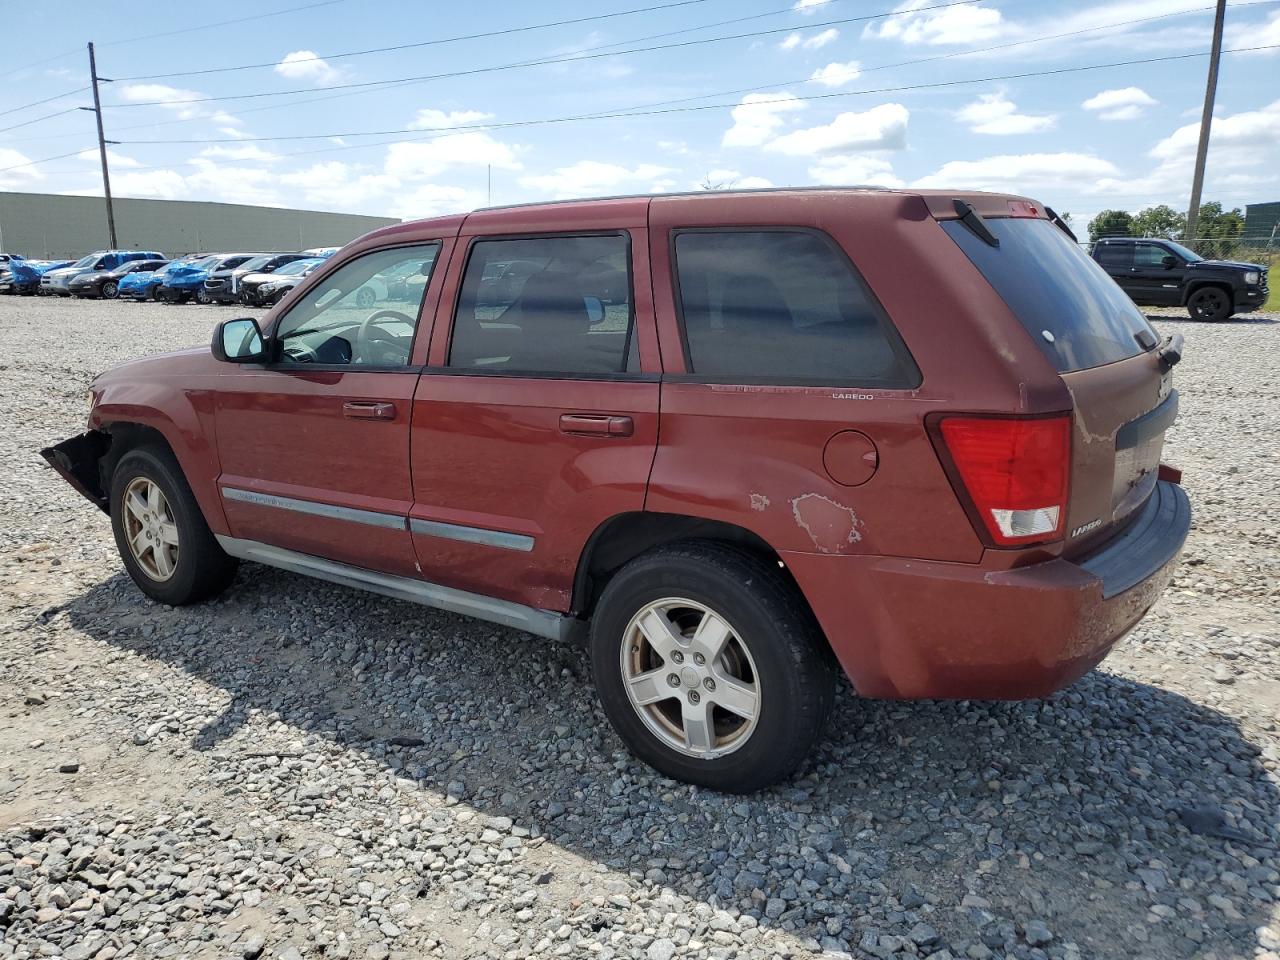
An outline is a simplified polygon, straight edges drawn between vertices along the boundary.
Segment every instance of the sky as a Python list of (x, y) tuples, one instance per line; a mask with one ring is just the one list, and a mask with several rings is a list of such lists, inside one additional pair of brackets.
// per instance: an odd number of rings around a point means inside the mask
[[(1022, 192), (1071, 215), (1079, 229), (1101, 208), (1139, 209), (1159, 203), (1186, 208), (1202, 107), (1213, 17), (1211, 0), (907, 0), (627, 0), (435, 3), (351, 0), (226, 2), (153, 17), (60, 14), (49, 31), (40, 4), (13, 5), (5, 10), (6, 33), (23, 40), (0, 51), (0, 190), (102, 195), (92, 112), (85, 42), (95, 41), (101, 90), (115, 195), (286, 206), (416, 219), (501, 204), (574, 197), (691, 190), (705, 185), (751, 187), (845, 184)], [(1224, 51), (1219, 81), (1204, 195), (1229, 207), (1280, 199), (1280, 2), (1241, 2), (1227, 8)]]

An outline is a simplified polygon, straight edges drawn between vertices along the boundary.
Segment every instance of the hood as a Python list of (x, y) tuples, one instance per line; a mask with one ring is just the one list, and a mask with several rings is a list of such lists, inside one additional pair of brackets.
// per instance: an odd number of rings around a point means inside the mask
[(136, 271), (120, 277), (119, 283), (121, 288), (128, 288), (136, 286), (143, 286), (148, 281), (157, 276), (157, 271)]
[(198, 373), (207, 372), (211, 358), (209, 348), (205, 346), (158, 354), (126, 362), (105, 371), (94, 378), (90, 385), (91, 390), (98, 393), (101, 388), (125, 381), (132, 383), (148, 379), (182, 379)]
[(1266, 271), (1267, 267), (1259, 264), (1224, 260), (1203, 260), (1187, 265), (1192, 269), (1224, 269), (1244, 271)]
[(70, 278), (86, 272), (93, 272), (92, 270), (84, 268), (70, 267), (62, 267), (44, 271), (42, 275), (57, 279)]
[(240, 280), (241, 284), (258, 285), (274, 280), (281, 279), (286, 279), (286, 277), (271, 273), (254, 272), (247, 274), (241, 276)]

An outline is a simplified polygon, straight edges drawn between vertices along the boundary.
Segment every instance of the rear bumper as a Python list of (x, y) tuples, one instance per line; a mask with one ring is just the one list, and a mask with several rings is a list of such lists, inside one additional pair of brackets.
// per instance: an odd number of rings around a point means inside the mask
[(1097, 552), (1080, 560), (1055, 559), (1019, 569), (991, 571), (976, 565), (888, 558), (783, 553), (783, 558), (806, 595), (835, 652), (859, 694), (873, 698), (1020, 699), (1045, 696), (1075, 681), (1094, 667), (1147, 612), (1171, 581), (1192, 515), (1185, 493), (1175, 484), (1161, 481), (1134, 523)]

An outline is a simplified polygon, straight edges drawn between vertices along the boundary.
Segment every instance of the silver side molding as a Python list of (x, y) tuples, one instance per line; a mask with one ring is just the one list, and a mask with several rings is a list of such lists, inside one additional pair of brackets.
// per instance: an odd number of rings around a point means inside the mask
[(533, 537), (525, 535), (415, 518), (410, 518), (409, 524), (411, 532), (430, 536), (524, 552), (532, 552), (535, 542)]
[(225, 486), (221, 486), (222, 495), (227, 499), (317, 516), (400, 530), (406, 529), (406, 518), (400, 515), (340, 506)]
[(555, 640), (568, 640), (577, 622), (571, 617), (420, 580), (387, 574), (300, 553), (260, 542), (218, 535), (217, 539), (222, 549), (232, 556), (340, 584), (484, 620)]

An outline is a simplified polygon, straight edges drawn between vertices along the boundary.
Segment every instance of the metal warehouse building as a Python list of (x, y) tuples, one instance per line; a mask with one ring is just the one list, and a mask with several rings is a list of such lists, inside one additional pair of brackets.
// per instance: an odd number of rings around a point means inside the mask
[(1280, 221), (1280, 201), (1246, 205), (1245, 218), (1244, 239), (1248, 240), (1265, 242), (1270, 239), (1277, 230), (1277, 225)]
[[(326, 246), (339, 246), (375, 228), (399, 222), (390, 218), (222, 203), (116, 198), (114, 208), (119, 246), (124, 249), (158, 250), (171, 255), (203, 251), (287, 251)], [(0, 251), (47, 259), (73, 258), (109, 246), (104, 200), (99, 197), (0, 192)]]

